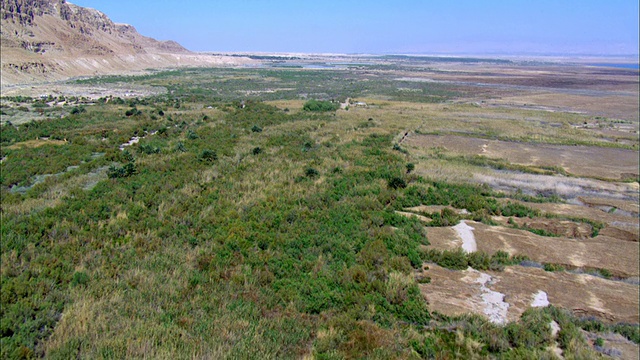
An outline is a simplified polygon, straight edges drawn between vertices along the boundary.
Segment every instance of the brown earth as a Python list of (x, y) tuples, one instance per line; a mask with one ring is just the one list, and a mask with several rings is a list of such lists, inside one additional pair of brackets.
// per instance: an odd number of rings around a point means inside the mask
[(542, 218), (535, 218), (499, 217), (497, 216), (492, 218), (495, 221), (501, 225), (508, 227), (516, 226), (522, 228), (542, 230), (552, 234), (569, 238), (580, 239), (590, 239), (593, 229), (591, 225), (584, 223), (578, 223), (566, 220)]
[[(569, 217), (578, 218), (582, 218), (605, 223), (606, 227), (599, 234), (613, 237), (622, 240), (638, 242), (640, 234), (640, 219), (636, 216), (631, 216), (614, 212), (610, 213), (601, 209), (581, 205), (569, 204), (545, 203), (528, 203), (504, 199), (499, 199), (499, 201), (505, 202), (509, 201), (521, 204), (540, 211), (544, 214), (552, 214)], [(610, 199), (597, 198), (599, 202), (611, 205), (616, 204), (621, 207), (632, 208), (636, 202)], [(596, 198), (588, 198), (594, 202)]]
[(600, 268), (609, 270), (616, 276), (627, 277), (640, 275), (638, 264), (640, 260), (637, 243), (617, 239), (601, 235), (595, 238), (579, 240), (561, 237), (546, 237), (537, 235), (525, 230), (512, 229), (499, 226), (490, 226), (480, 223), (467, 222), (475, 229), (474, 234), (477, 242), (478, 250), (491, 254), (501, 250), (514, 254), (526, 255), (531, 259), (538, 262), (558, 264), (574, 267)]
[(621, 335), (613, 333), (592, 333), (583, 331), (584, 336), (591, 341), (592, 345), (595, 345), (596, 338), (600, 338), (604, 340), (604, 349), (612, 349), (620, 351), (620, 355), (619, 358), (627, 360), (636, 360), (640, 359), (640, 349), (638, 345), (630, 341)]
[[(405, 78), (425, 82), (442, 82), (452, 84), (458, 84), (466, 95), (466, 101), (475, 101), (483, 107), (509, 107), (521, 109), (534, 109), (558, 112), (574, 112), (627, 120), (637, 122), (640, 115), (638, 102), (639, 84), (638, 70), (630, 69), (616, 69), (585, 66), (590, 61), (595, 63), (602, 62), (602, 58), (591, 60), (580, 60), (579, 66), (555, 64), (523, 65), (518, 63), (506, 64), (490, 64), (486, 63), (468, 64), (428, 64), (432, 67), (418, 72), (406, 72), (402, 74)], [(562, 59), (565, 64), (568, 59)]]
[[(525, 230), (508, 228), (501, 226), (491, 226), (467, 220), (467, 224), (473, 228), (478, 251), (493, 254), (499, 251), (504, 251), (512, 255), (524, 255), (534, 261), (542, 263), (560, 264), (572, 268), (597, 268), (609, 270), (614, 276), (627, 277), (636, 277), (640, 274), (637, 263), (640, 261), (639, 250), (637, 242), (626, 241), (607, 236), (601, 235), (595, 238), (577, 239), (562, 237), (550, 237), (540, 236)], [(463, 241), (451, 227), (444, 228), (427, 228), (427, 237), (431, 245), (428, 247), (443, 250), (453, 250), (461, 247)]]
[[(508, 321), (516, 321), (531, 304), (534, 296), (539, 291), (545, 291), (550, 304), (571, 310), (578, 316), (593, 316), (609, 322), (639, 323), (639, 315), (638, 286), (618, 281), (608, 280), (589, 275), (563, 272), (548, 272), (537, 268), (514, 266), (506, 268), (503, 272), (485, 272), (493, 278), (487, 287), (491, 290), (505, 294), (504, 301), (509, 304), (507, 315)], [(434, 264), (428, 264), (429, 269), (423, 274), (432, 278), (430, 283), (420, 285), (421, 290), (428, 302), (430, 309), (448, 315), (459, 315), (467, 313), (483, 314), (484, 303), (481, 297), (482, 290), (469, 271), (456, 271), (446, 269)]]
[[(588, 206), (598, 208), (602, 207), (617, 210), (621, 210), (629, 213), (633, 216), (637, 217), (640, 212), (640, 205), (638, 202), (634, 202), (615, 199), (609, 199), (593, 197), (580, 197), (579, 200)], [(613, 211), (614, 214), (617, 211)], [(608, 212), (610, 210), (605, 210)]]
[(617, 180), (632, 177), (638, 177), (638, 170), (639, 164), (638, 151), (631, 150), (590, 146), (575, 146), (523, 143), (483, 139), (452, 135), (416, 135), (409, 136), (405, 141), (408, 146), (432, 148), (443, 148), (453, 153), (463, 155), (481, 155), (489, 158), (504, 159), (511, 163), (537, 167), (561, 167), (569, 173), (580, 176), (601, 178)]

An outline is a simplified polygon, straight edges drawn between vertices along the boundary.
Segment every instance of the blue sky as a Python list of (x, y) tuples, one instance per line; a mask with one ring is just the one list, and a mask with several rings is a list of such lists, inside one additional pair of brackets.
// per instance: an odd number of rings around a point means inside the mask
[(94, 8), (104, 12), (114, 21), (134, 25), (141, 34), (163, 40), (171, 39), (194, 51), (299, 52), (350, 53), (553, 54), (594, 54), (607, 55), (638, 54), (639, 2), (635, 0), (400, 0), (393, 1), (373, 0), (366, 1), (342, 0), (317, 1), (299, 0), (196, 0), (186, 1), (166, 0), (144, 1), (120, 0), (70, 0), (75, 4)]

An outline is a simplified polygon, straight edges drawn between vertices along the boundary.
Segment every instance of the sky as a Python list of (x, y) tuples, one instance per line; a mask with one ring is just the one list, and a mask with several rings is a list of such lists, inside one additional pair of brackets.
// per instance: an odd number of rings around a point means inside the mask
[(161, 40), (174, 40), (193, 51), (228, 52), (271, 52), (401, 54), (480, 54), (527, 55), (637, 55), (639, 51), (639, 0), (359, 0), (315, 0), (162, 0), (146, 1), (124, 0), (70, 0), (75, 4), (100, 10), (109, 16), (114, 22), (132, 24), (141, 34)]

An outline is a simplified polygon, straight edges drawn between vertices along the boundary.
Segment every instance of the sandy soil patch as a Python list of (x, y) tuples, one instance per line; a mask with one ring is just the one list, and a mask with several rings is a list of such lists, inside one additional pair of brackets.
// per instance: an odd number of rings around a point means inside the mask
[[(631, 120), (637, 119), (640, 114), (638, 110), (637, 100), (630, 96), (619, 94), (608, 96), (594, 96), (578, 94), (564, 94), (560, 95), (552, 92), (547, 92), (543, 93), (530, 93), (518, 94), (514, 96), (503, 96), (499, 99), (486, 100), (488, 104), (506, 107), (512, 107), (529, 109), (539, 106), (547, 107), (555, 111), (571, 111), (613, 118)], [(598, 101), (593, 101), (595, 97)]]
[(96, 99), (111, 96), (125, 98), (147, 97), (149, 96), (165, 94), (168, 90), (163, 87), (124, 83), (113, 83), (97, 85), (74, 84), (72, 81), (67, 82), (61, 81), (52, 83), (27, 85), (14, 85), (3, 89), (3, 96), (27, 96), (36, 98), (42, 96), (47, 96), (84, 97), (90, 99)]
[(636, 201), (627, 201), (615, 199), (611, 199), (591, 197), (580, 197), (579, 200), (583, 203), (591, 207), (595, 207), (606, 212), (617, 213), (617, 210), (621, 210), (629, 213), (628, 215), (633, 217), (637, 217), (640, 213), (640, 204)]
[(605, 353), (607, 353), (614, 358), (619, 358), (629, 360), (635, 360), (640, 359), (640, 349), (638, 345), (630, 341), (619, 334), (611, 333), (606, 334), (598, 333), (589, 333), (585, 332), (587, 338), (591, 340), (593, 345), (598, 337), (604, 340), (604, 346), (602, 347)]
[(630, 177), (637, 177), (639, 164), (638, 151), (631, 150), (588, 146), (576, 146), (541, 144), (511, 142), (495, 140), (491, 140), (452, 135), (413, 135), (406, 140), (409, 145), (414, 146), (432, 148), (443, 148), (454, 153), (465, 155), (481, 155), (491, 158), (504, 159), (511, 163), (539, 167), (561, 167), (569, 173), (580, 176), (613, 179), (622, 179)]
[(441, 250), (454, 250), (462, 247), (463, 241), (458, 235), (456, 231), (451, 227), (429, 227), (425, 229), (427, 233), (427, 238), (430, 244), (429, 248), (433, 248)]
[(584, 223), (579, 223), (571, 221), (549, 218), (523, 218), (494, 216), (492, 219), (499, 224), (508, 227), (515, 225), (517, 227), (543, 230), (559, 236), (577, 239), (587, 239), (591, 237), (593, 230), (591, 225)]
[(561, 65), (519, 66), (515, 64), (437, 64), (437, 71), (405, 72), (401, 76), (415, 79), (412, 81), (457, 83), (465, 89), (469, 101), (478, 101), (488, 106), (511, 107), (526, 109), (538, 108), (551, 111), (573, 111), (593, 115), (637, 121), (639, 115), (638, 100), (638, 70), (610, 69), (572, 66), (568, 68)]
[(560, 264), (575, 267), (603, 268), (611, 271), (614, 275), (623, 277), (636, 276), (640, 274), (638, 267), (640, 259), (637, 243), (604, 236), (599, 236), (595, 238), (579, 240), (562, 237), (546, 237), (537, 235), (525, 230), (507, 228), (500, 226), (490, 226), (480, 223), (473, 223), (478, 250), (491, 254), (501, 250), (514, 254), (525, 255), (537, 262)]
[(297, 112), (302, 111), (303, 106), (305, 102), (304, 100), (277, 100), (273, 101), (266, 101), (266, 103), (277, 107), (282, 110), (287, 109), (292, 112)]
[(507, 268), (502, 272), (489, 272), (485, 273), (493, 280), (483, 283), (478, 281), (482, 273), (473, 270), (455, 271), (446, 269), (430, 263), (426, 273), (431, 279), (430, 283), (420, 285), (421, 290), (428, 302), (430, 309), (448, 315), (459, 315), (467, 313), (480, 314), (489, 318), (485, 311), (486, 305), (482, 298), (483, 286), (490, 290), (504, 295), (504, 302), (508, 305), (506, 315), (508, 321), (516, 321), (526, 309), (532, 306), (536, 298), (540, 297), (539, 305), (543, 304), (541, 292), (545, 293), (550, 304), (568, 309), (581, 316), (594, 316), (606, 321), (619, 322), (638, 323), (639, 315), (638, 286), (604, 279), (588, 275), (559, 272), (547, 272), (541, 269), (516, 266)]

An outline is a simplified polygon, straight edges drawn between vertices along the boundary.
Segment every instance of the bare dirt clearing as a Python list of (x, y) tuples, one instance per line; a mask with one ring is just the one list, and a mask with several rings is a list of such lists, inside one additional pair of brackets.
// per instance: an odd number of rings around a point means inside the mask
[(504, 217), (494, 216), (492, 219), (500, 224), (504, 226), (515, 226), (523, 228), (542, 230), (558, 236), (577, 239), (590, 239), (593, 229), (591, 225), (584, 223), (579, 223), (572, 221), (548, 218), (522, 218), (512, 217), (508, 218)]
[(579, 200), (588, 206), (597, 208), (604, 211), (608, 213), (619, 213), (618, 209), (629, 214), (629, 216), (635, 216), (637, 217), (640, 213), (640, 205), (638, 202), (634, 202), (612, 199), (606, 199), (590, 197), (580, 197)]
[[(526, 203), (514, 201), (514, 202), (525, 205), (531, 208), (539, 210), (544, 214), (552, 214), (570, 217), (584, 218), (594, 221), (606, 223), (606, 227), (600, 231), (600, 235), (609, 236), (628, 241), (638, 241), (640, 222), (639, 218), (630, 214), (604, 211), (601, 209), (582, 205), (570, 204), (540, 203)], [(616, 200), (606, 199), (600, 199), (600, 201), (610, 203)], [(632, 207), (635, 201), (625, 201), (625, 203)], [(615, 203), (620, 204), (616, 201)]]
[[(593, 268), (608, 269), (614, 276), (633, 277), (640, 275), (637, 265), (639, 260), (639, 251), (637, 242), (621, 240), (611, 237), (602, 235), (595, 238), (577, 239), (562, 237), (549, 237), (537, 235), (529, 231), (498, 226), (490, 226), (477, 222), (467, 221), (468, 225), (472, 227), (477, 250), (491, 255), (499, 251), (504, 251), (512, 255), (524, 255), (537, 262), (542, 263), (560, 264), (572, 268)], [(442, 250), (451, 250), (464, 247), (464, 240), (454, 226), (445, 228), (427, 228), (427, 236), (431, 244), (431, 248)]]
[(111, 96), (125, 98), (145, 97), (167, 93), (167, 89), (163, 87), (123, 83), (113, 83), (98, 85), (75, 84), (72, 79), (69, 82), (63, 81), (45, 84), (25, 85), (13, 85), (2, 89), (2, 96), (25, 96), (37, 98), (41, 96), (47, 96), (84, 97), (90, 99), (96, 99)]
[(638, 175), (639, 160), (637, 151), (632, 150), (586, 146), (575, 146), (523, 143), (492, 140), (451, 135), (412, 135), (405, 140), (407, 146), (434, 148), (443, 148), (453, 153), (463, 155), (482, 155), (490, 158), (503, 159), (515, 164), (539, 167), (561, 167), (569, 173), (580, 176), (604, 178), (616, 180)]
[[(638, 323), (639, 319), (638, 286), (584, 274), (575, 274), (563, 272), (549, 272), (536, 268), (513, 266), (502, 272), (485, 272), (493, 279), (484, 285), (492, 291), (504, 294), (504, 302), (508, 304), (506, 318), (510, 321), (516, 321), (524, 311), (531, 306), (540, 291), (544, 291), (550, 304), (568, 309), (581, 316), (593, 316), (611, 322), (619, 322)], [(489, 304), (482, 298), (483, 290), (481, 284), (476, 281), (480, 273), (474, 270), (455, 271), (446, 269), (434, 264), (430, 264), (425, 274), (432, 278), (430, 283), (420, 285), (421, 291), (429, 303), (431, 309), (447, 315), (459, 315), (471, 312), (472, 313), (484, 314)]]
[(570, 111), (599, 116), (630, 120), (636, 122), (640, 115), (638, 103), (639, 83), (638, 70), (628, 69), (611, 69), (582, 66), (567, 66), (550, 63), (546, 64), (522, 66), (522, 64), (488, 64), (440, 64), (435, 68), (420, 72), (404, 72), (403, 76), (414, 81), (456, 83), (462, 87), (467, 95), (466, 101), (479, 101), (485, 106), (510, 107), (524, 109), (537, 109), (566, 112)]

